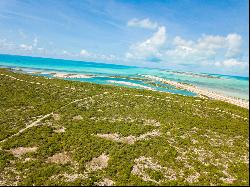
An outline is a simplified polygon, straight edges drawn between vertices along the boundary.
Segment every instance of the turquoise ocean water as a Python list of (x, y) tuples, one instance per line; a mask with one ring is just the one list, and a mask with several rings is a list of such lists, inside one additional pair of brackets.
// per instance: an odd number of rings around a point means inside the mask
[(109, 84), (130, 87), (162, 91), (191, 96), (195, 96), (197, 94), (184, 90), (175, 89), (175, 87), (168, 85), (150, 78), (146, 78), (145, 75), (149, 75), (175, 81), (187, 83), (211, 90), (222, 94), (239, 98), (249, 100), (249, 77), (232, 76), (226, 75), (214, 74), (200, 73), (184, 72), (169, 70), (146, 68), (142, 68), (129, 66), (109, 64), (79, 61), (56, 59), (21, 56), (0, 54), (0, 67), (5, 67), (12, 68), (15, 70), (21, 70), (25, 73), (37, 74), (42, 76), (53, 77), (53, 73), (74, 74), (87, 76), (83, 78), (67, 78), (67, 80), (73, 80), (103, 84)]

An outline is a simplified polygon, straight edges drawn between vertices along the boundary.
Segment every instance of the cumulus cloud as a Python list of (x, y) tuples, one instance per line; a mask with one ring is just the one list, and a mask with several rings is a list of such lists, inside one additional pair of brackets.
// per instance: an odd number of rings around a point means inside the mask
[(237, 59), (227, 59), (223, 61), (218, 61), (214, 63), (215, 66), (220, 67), (228, 67), (226, 68), (236, 67), (240, 68), (243, 67), (247, 67), (248, 65), (248, 64), (242, 61), (238, 61)]
[(27, 51), (31, 51), (33, 47), (32, 45), (20, 44), (20, 46), (19, 47), (23, 50)]
[(38, 48), (37, 44), (38, 46), (38, 39), (39, 38), (35, 37), (32, 42), (32, 44), (23, 44), (25, 43), (18, 45), (17, 50), (19, 49), (23, 51), (30, 52), (37, 50), (39, 51)]
[(214, 59), (223, 57), (224, 59), (235, 58), (239, 57), (241, 55), (241, 51), (242, 39), (240, 35), (232, 33), (226, 36), (210, 35), (203, 35), (195, 41), (182, 39), (180, 36), (175, 37), (172, 44), (173, 44), (172, 48), (164, 52), (164, 57), (168, 59), (178, 61), (182, 61), (182, 63), (193, 63), (201, 61), (216, 60)]
[(129, 20), (127, 24), (127, 26), (132, 27), (139, 27), (149, 29), (156, 29), (158, 26), (159, 25), (155, 22), (153, 22), (149, 19), (148, 18), (140, 20), (136, 18), (132, 18), (134, 19)]
[(147, 62), (148, 65), (153, 66), (148, 62), (157, 62), (157, 66), (164, 67), (177, 66), (201, 68), (216, 68), (223, 72), (223, 71), (232, 72), (240, 72), (247, 71), (249, 64), (248, 56), (242, 50), (242, 37), (238, 34), (234, 33), (230, 33), (226, 36), (218, 35), (203, 35), (195, 40), (187, 40), (179, 36), (177, 36), (171, 41), (166, 42), (166, 30), (163, 26), (158, 28), (158, 29), (151, 37), (144, 41), (133, 44), (125, 55), (126, 59), (129, 61), (133, 60), (137, 60), (144, 64)]
[(87, 60), (100, 61), (111, 61), (111, 62), (119, 59), (120, 60), (118, 57), (112, 54), (99, 54), (92, 52), (87, 51), (89, 50), (83, 49), (77, 54), (75, 54), (75, 57), (79, 57), (83, 60)]
[(89, 56), (90, 54), (87, 50), (83, 49), (80, 51), (80, 56)]
[(241, 53), (242, 37), (240, 35), (236, 34), (229, 34), (226, 38), (227, 46), (228, 44), (228, 49), (226, 55), (228, 57), (232, 57), (236, 56)]
[(166, 30), (164, 26), (162, 26), (158, 28), (158, 29), (151, 37), (144, 41), (131, 46), (130, 49), (130, 53), (129, 51), (126, 55), (127, 58), (131, 58), (144, 59), (154, 57), (160, 57), (161, 55), (159, 51), (160, 48), (165, 44), (166, 38)]
[(179, 36), (176, 36), (173, 41), (173, 44), (177, 46), (191, 46), (193, 43), (193, 41), (189, 40), (191, 41), (187, 41), (183, 39)]

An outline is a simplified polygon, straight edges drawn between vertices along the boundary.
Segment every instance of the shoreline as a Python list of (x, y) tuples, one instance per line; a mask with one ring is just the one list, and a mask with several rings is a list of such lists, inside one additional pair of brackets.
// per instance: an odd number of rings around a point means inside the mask
[[(181, 89), (189, 91), (193, 93), (196, 93), (199, 97), (206, 96), (212, 99), (223, 101), (232, 104), (245, 108), (249, 109), (249, 101), (234, 97), (230, 96), (227, 96), (217, 92), (211, 91), (207, 89), (198, 87), (194, 85), (173, 81), (163, 78), (151, 75), (142, 75), (141, 73), (141, 76), (147, 78), (171, 85), (179, 89)], [(47, 73), (53, 76), (51, 77), (58, 78), (91, 78), (96, 77), (93, 75), (85, 74), (57, 72), (49, 72)], [(123, 84), (126, 82), (118, 81), (110, 81), (108, 82), (119, 83), (126, 85), (132, 83)], [(141, 88), (149, 90), (158, 91), (153, 89), (147, 89), (150, 88), (145, 86), (141, 86)], [(36, 72), (32, 72), (32, 74), (34, 73)], [(42, 73), (40, 72), (40, 74), (44, 74)]]
[(206, 89), (203, 89), (193, 85), (189, 85), (178, 82), (172, 81), (158, 77), (149, 75), (144, 75), (144, 77), (145, 77), (162, 82), (176, 87), (177, 88), (184, 89), (190, 91), (194, 93), (197, 93), (200, 97), (204, 95), (210, 98), (222, 101), (229, 103), (245, 108), (249, 109), (249, 101), (246, 101), (241, 99), (223, 95), (215, 92), (214, 91), (210, 91)]

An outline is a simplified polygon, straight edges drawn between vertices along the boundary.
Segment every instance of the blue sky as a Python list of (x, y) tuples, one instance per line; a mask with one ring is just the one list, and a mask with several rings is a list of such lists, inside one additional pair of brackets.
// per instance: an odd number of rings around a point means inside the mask
[(118, 0), (114, 1), (104, 0), (34, 0), (2, 0), (0, 4), (0, 53), (70, 59), (99, 62), (173, 69), (188, 71), (194, 71), (241, 75), (248, 75), (249, 59), (249, 20), (248, 16), (249, 12), (247, 0), (154, 0)]

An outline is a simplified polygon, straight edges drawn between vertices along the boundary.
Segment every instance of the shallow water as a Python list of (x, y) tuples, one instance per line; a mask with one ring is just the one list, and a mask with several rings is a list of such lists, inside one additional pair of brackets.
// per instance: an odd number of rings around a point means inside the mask
[(50, 73), (54, 72), (59, 73), (71, 73), (88, 75), (92, 75), (92, 77), (84, 78), (66, 78), (64, 79), (103, 84), (109, 84), (129, 87), (136, 88), (147, 89), (191, 96), (195, 96), (197, 94), (184, 90), (176, 89), (175, 87), (165, 84), (164, 83), (146, 78), (142, 75), (151, 75), (175, 81), (187, 83), (191, 84), (227, 95), (244, 99), (249, 100), (249, 77), (244, 77), (234, 76), (214, 74), (183, 72), (178, 72), (170, 70), (153, 69), (119, 65), (98, 63), (78, 61), (34, 57), (10, 55), (0, 55), (0, 66), (3, 67), (15, 68), (16, 70), (21, 69), (23, 72), (37, 74), (44, 76), (53, 77)]

